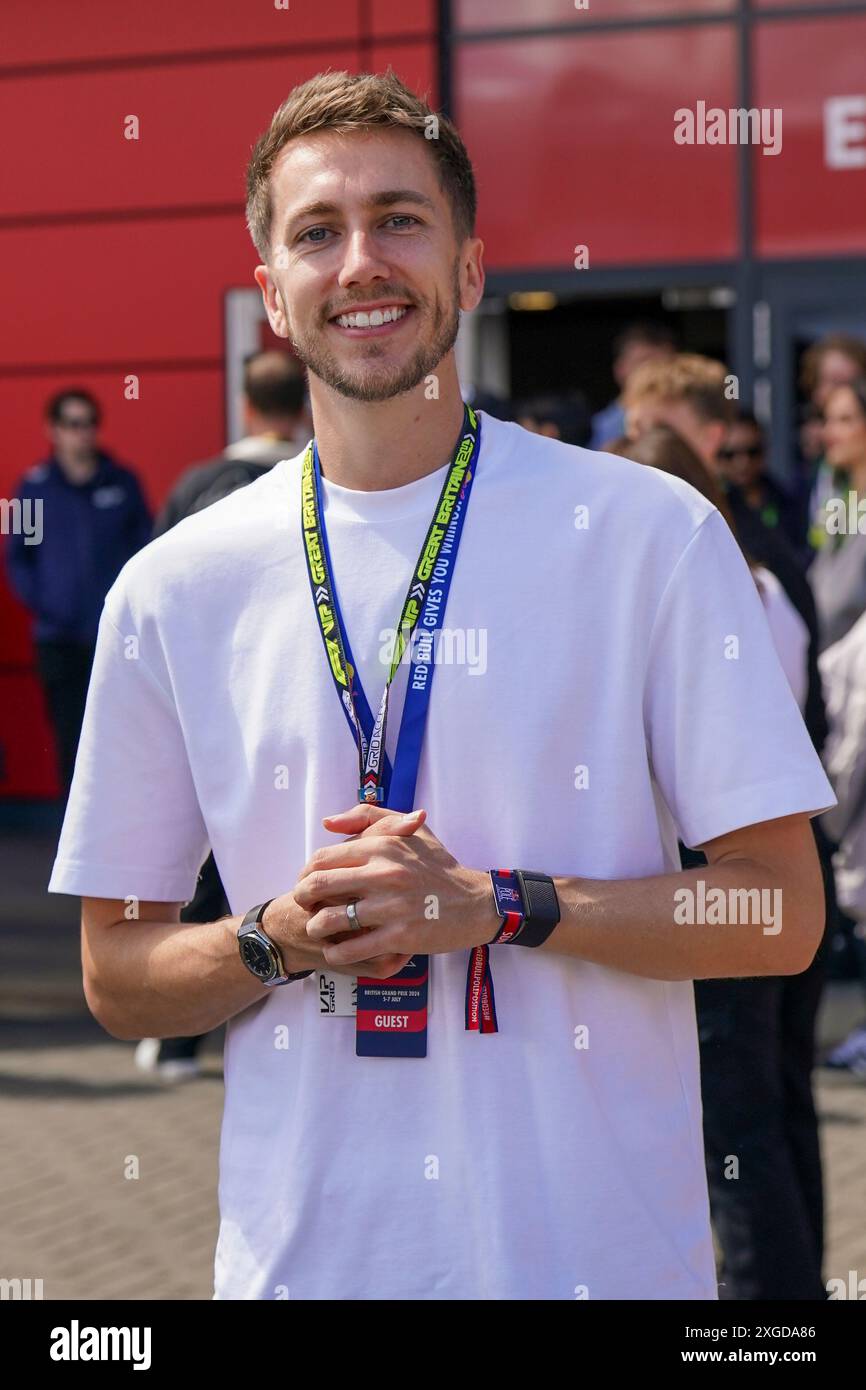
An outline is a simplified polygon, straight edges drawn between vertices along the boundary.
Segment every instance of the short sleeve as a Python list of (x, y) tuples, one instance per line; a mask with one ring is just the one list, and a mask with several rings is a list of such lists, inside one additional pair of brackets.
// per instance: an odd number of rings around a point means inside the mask
[(779, 661), (755, 581), (723, 517), (713, 509), (698, 528), (677, 563), (660, 600), (650, 636), (644, 696), (644, 720), (653, 774), (685, 844), (692, 847), (743, 826), (800, 812), (816, 814), (834, 804), (834, 797)]
[(48, 887), (51, 892), (120, 899), (133, 895), (142, 900), (185, 902), (192, 897), (200, 868), (208, 853), (208, 838), (200, 810), (175, 705), (166, 682), (159, 680), (141, 654), (138, 637), (131, 620), (113, 621), (107, 606), (102, 612), (77, 759), (56, 858)]

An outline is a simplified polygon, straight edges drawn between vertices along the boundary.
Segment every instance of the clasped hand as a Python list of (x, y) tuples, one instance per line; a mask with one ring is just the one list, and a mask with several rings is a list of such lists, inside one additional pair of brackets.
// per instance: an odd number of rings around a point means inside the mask
[[(319, 944), (326, 962), (338, 970), (385, 953), (407, 956), (462, 950), (491, 940), (499, 925), (487, 873), (462, 867), (426, 825), (426, 811), (420, 810), (404, 815), (372, 804), (360, 803), (346, 812), (323, 819), (325, 829), (351, 838), (316, 850), (303, 868), (291, 895), (311, 915), (305, 927), (308, 937)], [(353, 929), (345, 908), (354, 901), (361, 930)]]

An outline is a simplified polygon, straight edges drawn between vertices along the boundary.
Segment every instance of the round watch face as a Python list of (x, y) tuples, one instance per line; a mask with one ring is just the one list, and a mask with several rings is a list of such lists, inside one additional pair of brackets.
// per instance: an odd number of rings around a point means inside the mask
[(276, 972), (276, 964), (269, 949), (254, 935), (243, 939), (241, 943), (241, 951), (242, 957), (248, 969), (260, 979), (267, 980)]

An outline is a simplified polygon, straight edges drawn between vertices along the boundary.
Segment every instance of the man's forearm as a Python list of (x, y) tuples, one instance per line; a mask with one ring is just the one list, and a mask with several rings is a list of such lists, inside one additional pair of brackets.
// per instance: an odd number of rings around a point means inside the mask
[(649, 978), (672, 980), (735, 977), (796, 973), (808, 966), (823, 932), (824, 899), (811, 875), (789, 877), (744, 859), (650, 878), (607, 881), (565, 877), (555, 879), (562, 920), (540, 949), (565, 954)]
[[(152, 921), (124, 921), (105, 929), (104, 935), (111, 948), (100, 950), (99, 971), (88, 958), (86, 934), (83, 943), (85, 989), (91, 1010), (111, 1035), (126, 1039), (199, 1035), (211, 1030), (267, 995), (269, 990), (246, 969), (240, 957), (236, 935), (243, 917), (235, 916), (208, 923), (179, 923)], [(280, 953), (288, 973), (310, 967), (292, 948), (280, 944)]]

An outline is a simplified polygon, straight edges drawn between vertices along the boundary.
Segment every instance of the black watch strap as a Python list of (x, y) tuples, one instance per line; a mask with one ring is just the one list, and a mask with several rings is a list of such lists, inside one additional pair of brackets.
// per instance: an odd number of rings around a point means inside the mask
[(280, 977), (279, 983), (283, 984), (305, 979), (314, 973), (313, 969), (285, 974), (279, 949), (264, 929), (262, 925), (262, 919), (267, 908), (274, 899), (272, 898), (252, 908), (245, 914), (238, 932), (239, 941), (250, 928), (255, 928), (257, 935), (265, 939), (274, 953), (279, 964)]

